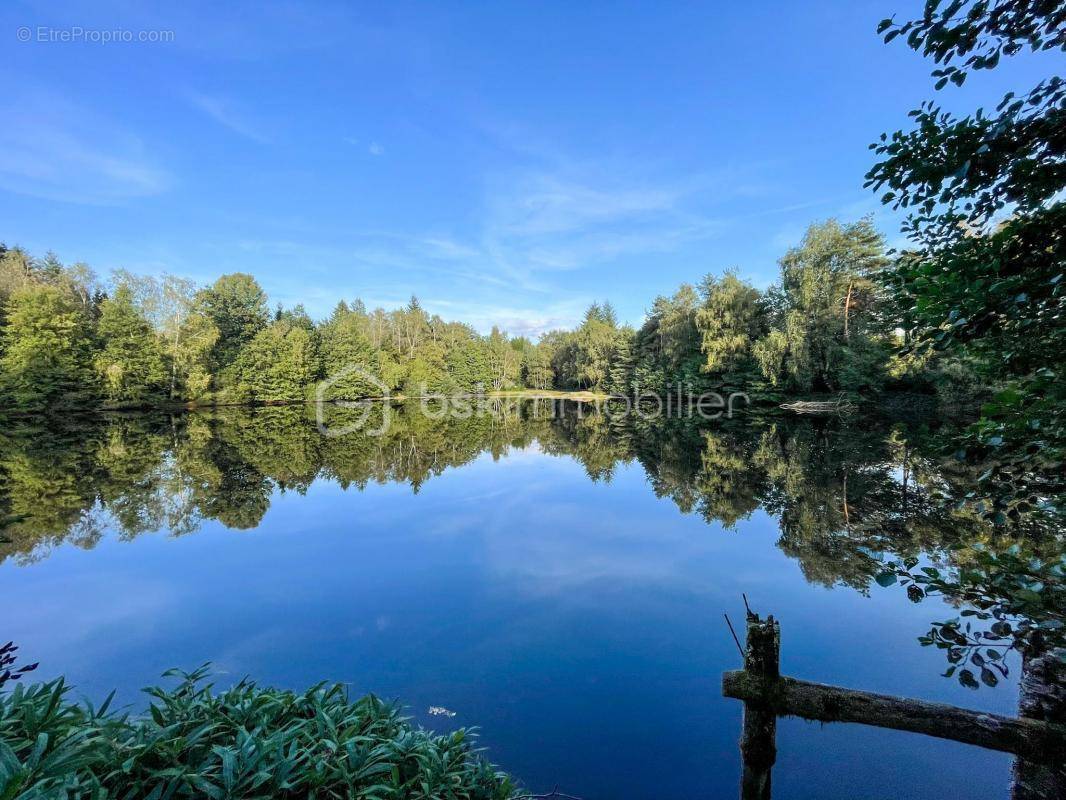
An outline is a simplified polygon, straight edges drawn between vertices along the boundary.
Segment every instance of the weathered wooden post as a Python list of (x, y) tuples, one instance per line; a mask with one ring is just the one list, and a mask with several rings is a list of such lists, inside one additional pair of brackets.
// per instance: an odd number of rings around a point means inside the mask
[[(772, 768), (776, 760), (776, 712), (767, 702), (751, 700), (744, 703), (742, 736), (740, 746), (743, 763), (741, 790), (741, 800), (768, 800), (771, 796), (771, 780)], [(744, 660), (745, 673), (763, 680), (768, 686), (780, 678), (780, 626), (770, 614), (765, 621), (748, 609)]]
[[(1066, 651), (1059, 650), (1036, 655), (1023, 653), (1023, 664), (1019, 690), (1019, 717), (1066, 726)], [(1011, 800), (1042, 800), (1066, 797), (1066, 751), (1051, 760), (1032, 761), (1020, 756), (1014, 763)]]
[(743, 731), (740, 746), (743, 762), (741, 800), (770, 800), (771, 772), (776, 759), (776, 716), (788, 715), (825, 722), (851, 722), (923, 734), (1015, 754), (1018, 758), (1015, 765), (1012, 800), (1043, 800), (1066, 797), (1066, 664), (1062, 651), (1025, 654), (1020, 691), (1020, 717), (1014, 718), (942, 704), (820, 684), (780, 675), (780, 628), (772, 615), (764, 621), (748, 609), (744, 669), (723, 674), (723, 695), (744, 701)]

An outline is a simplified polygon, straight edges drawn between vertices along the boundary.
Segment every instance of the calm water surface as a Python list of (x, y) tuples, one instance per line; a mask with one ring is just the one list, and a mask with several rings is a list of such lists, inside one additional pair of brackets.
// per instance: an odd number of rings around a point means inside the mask
[[(558, 787), (585, 799), (737, 797), (741, 704), (721, 697), (720, 675), (741, 662), (721, 615), (743, 621), (742, 591), (758, 610), (781, 618), (783, 672), (793, 676), (1014, 714), (1018, 697), (1013, 681), (974, 693), (941, 676), (944, 654), (916, 645), (931, 621), (955, 614), (935, 600), (913, 605), (898, 586), (881, 589), (874, 581), (879, 553), (922, 554), (966, 533), (966, 524), (940, 511), (934, 491), (959, 477), (939, 461), (926, 426), (816, 420), (625, 423), (571, 409), (559, 419), (515, 401), (470, 420), (431, 421), (414, 409), (396, 408), (385, 436), (322, 437), (303, 408), (20, 424), (0, 437), (0, 571), (4, 600), (0, 638), (16, 640), (43, 678), (62, 673), (95, 699), (114, 687), (129, 703), (166, 668), (212, 662), (220, 683), (250, 674), (265, 683), (301, 688), (325, 678), (404, 701), (418, 722), (437, 729), (477, 725), (490, 757), (538, 792)], [(864, 727), (780, 721), (774, 798), (1004, 798), (1011, 778), (1009, 757), (940, 740)], [(455, 717), (429, 716), (430, 705), (451, 709)]]

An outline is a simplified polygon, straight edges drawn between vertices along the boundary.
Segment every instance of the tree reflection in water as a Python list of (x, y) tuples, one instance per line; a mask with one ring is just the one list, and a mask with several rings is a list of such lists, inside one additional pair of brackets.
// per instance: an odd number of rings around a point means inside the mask
[[(419, 406), (393, 406), (385, 435), (321, 436), (311, 407), (297, 406), (218, 410), (174, 415), (123, 415), (14, 422), (0, 436), (0, 557), (23, 563), (39, 559), (63, 542), (91, 549), (109, 529), (125, 540), (159, 530), (178, 536), (194, 533), (207, 519), (244, 531), (259, 525), (275, 492), (305, 492), (315, 480), (332, 481), (347, 490), (388, 483), (408, 484), (414, 492), (446, 468), (464, 465), (486, 452), (497, 460), (513, 449), (534, 446), (548, 454), (576, 458), (592, 481), (610, 481), (619, 465), (639, 462), (656, 496), (672, 500), (679, 509), (731, 529), (761, 508), (779, 522), (778, 548), (798, 561), (808, 582), (866, 592), (899, 579), (912, 599), (921, 600), (926, 590), (909, 580), (902, 565), (931, 564), (955, 571), (972, 563), (976, 553), (1013, 553), (1010, 563), (1041, 563), (1052, 578), (1036, 587), (1021, 584), (1030, 601), (1020, 613), (1053, 638), (1061, 627), (1063, 536), (1051, 525), (996, 529), (958, 504), (976, 482), (971, 469), (944, 455), (942, 439), (948, 431), (933, 423), (750, 416), (725, 422), (602, 413), (564, 403), (512, 399), (491, 401), (483, 412), (460, 418), (423, 413)], [(956, 600), (977, 607), (1011, 598), (983, 598), (961, 590)], [(330, 408), (330, 423), (340, 425), (363, 410)], [(375, 428), (385, 408), (376, 405), (363, 429)], [(952, 596), (951, 581), (937, 591)], [(957, 653), (945, 645), (949, 661)]]

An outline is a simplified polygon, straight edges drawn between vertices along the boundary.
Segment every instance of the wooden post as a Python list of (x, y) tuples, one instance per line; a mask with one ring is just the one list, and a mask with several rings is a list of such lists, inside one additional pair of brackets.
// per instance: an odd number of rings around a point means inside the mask
[[(1066, 651), (1060, 650), (1037, 655), (1023, 654), (1022, 675), (1019, 688), (1019, 714), (1021, 718), (1066, 726)], [(1066, 797), (1066, 751), (1058, 750), (1058, 757), (1050, 760), (1033, 761), (1020, 757), (1014, 763), (1011, 800), (1037, 800)]]
[[(744, 702), (742, 738), (740, 744), (743, 763), (741, 790), (741, 800), (769, 800), (771, 796), (771, 780), (772, 768), (776, 760), (776, 712), (769, 703), (756, 699)], [(778, 624), (770, 614), (765, 621), (748, 609), (744, 663), (745, 672), (768, 682), (779, 680), (780, 629)]]
[(936, 703), (819, 684), (780, 675), (780, 629), (772, 614), (764, 621), (748, 609), (744, 669), (723, 674), (723, 695), (744, 701), (743, 731), (740, 745), (743, 761), (741, 800), (769, 800), (771, 795), (771, 772), (776, 759), (776, 716), (795, 716), (825, 722), (851, 722), (923, 734), (1016, 754), (1011, 800), (1046, 800), (1066, 797), (1066, 686), (1066, 650), (1024, 653), (1018, 717), (1013, 718)]

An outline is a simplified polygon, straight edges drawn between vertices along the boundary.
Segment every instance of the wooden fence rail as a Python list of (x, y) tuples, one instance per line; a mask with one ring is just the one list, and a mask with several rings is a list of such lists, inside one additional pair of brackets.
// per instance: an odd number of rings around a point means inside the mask
[(1066, 727), (1028, 719), (1008, 717), (965, 709), (945, 704), (892, 696), (832, 686), (784, 677), (773, 680), (757, 677), (745, 671), (732, 671), (723, 675), (723, 696), (765, 705), (778, 716), (797, 716), (816, 721), (857, 723), (923, 734), (1010, 753), (1034, 760), (1066, 756)]
[[(771, 795), (771, 775), (776, 756), (776, 717), (796, 716), (815, 721), (856, 723), (928, 735), (1018, 755), (1013, 798), (1066, 798), (1066, 724), (1061, 724), (1066, 707), (1042, 710), (1043, 719), (1008, 717), (941, 704), (814, 683), (780, 675), (780, 627), (771, 615), (764, 620), (748, 609), (743, 670), (726, 672), (721, 685), (724, 696), (744, 701), (743, 729), (740, 744), (743, 762), (741, 793), (742, 800), (768, 800)], [(1066, 692), (1056, 691), (1054, 695), (1058, 703)]]

